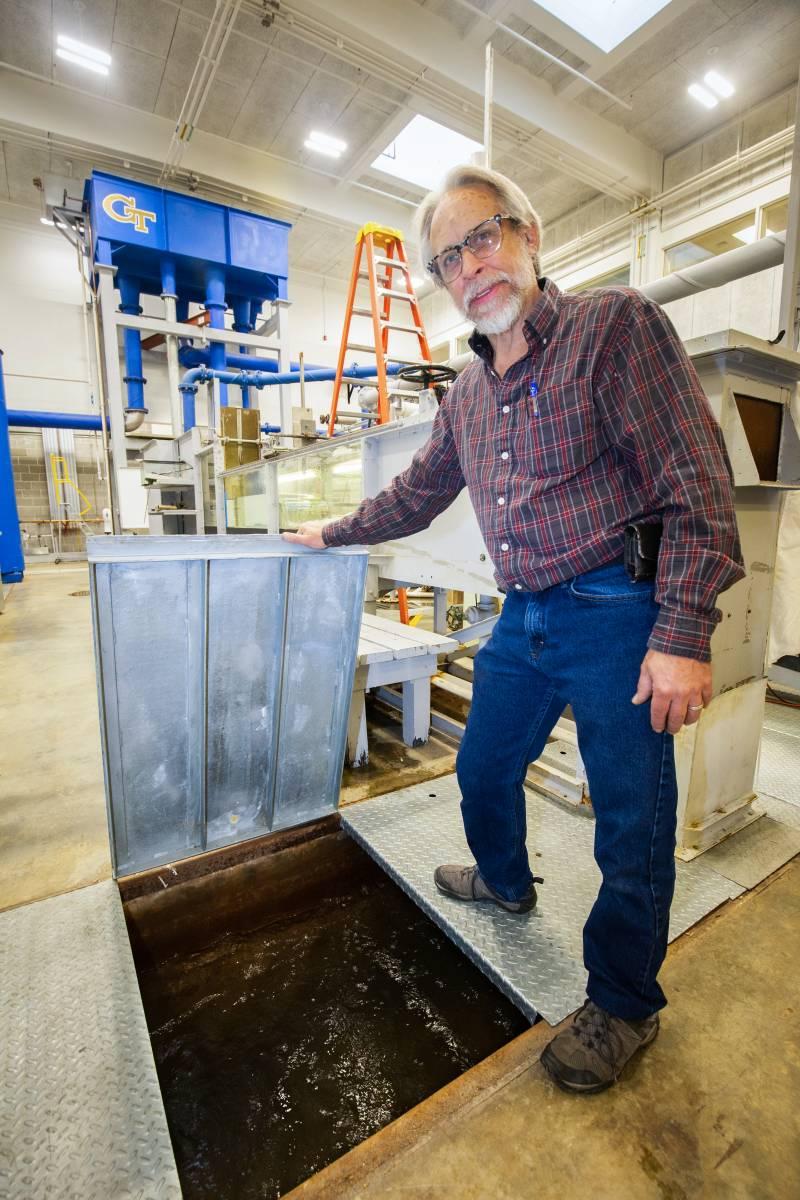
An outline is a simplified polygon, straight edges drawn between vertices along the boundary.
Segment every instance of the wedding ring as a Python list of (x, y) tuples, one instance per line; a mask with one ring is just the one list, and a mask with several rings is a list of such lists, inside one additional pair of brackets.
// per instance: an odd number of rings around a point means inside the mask
[(689, 711), (701, 711), (704, 707), (703, 703), (699, 705), (687, 705)]

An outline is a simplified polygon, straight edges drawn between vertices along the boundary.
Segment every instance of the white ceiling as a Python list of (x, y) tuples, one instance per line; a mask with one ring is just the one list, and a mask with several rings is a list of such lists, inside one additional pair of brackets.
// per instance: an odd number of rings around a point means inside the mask
[[(291, 260), (297, 268), (347, 275), (358, 214), (346, 219), (351, 198), (376, 210), (409, 215), (422, 193), (371, 172), (368, 164), (410, 114), (421, 111), (480, 139), (483, 78), (467, 79), (440, 56), (431, 64), (433, 39), (466, 63), (492, 38), (499, 95), (506, 71), (512, 84), (504, 95), (521, 97), (496, 107), (494, 164), (526, 188), (546, 223), (607, 192), (625, 198), (643, 190), (628, 170), (613, 173), (614, 147), (647, 165), (739, 115), (796, 80), (800, 58), (800, 0), (674, 0), (648, 25), (608, 56), (564, 27), (531, 0), (475, 0), (475, 6), (597, 82), (632, 106), (625, 109), (455, 0), (371, 0), (362, 26), (355, 22), (360, 0), (337, 6), (326, 0), (283, 0), (274, 24), (262, 24), (262, 0), (244, 0), (197, 128), (208, 135), (205, 155), (223, 138), (228, 162), (235, 151), (242, 163), (234, 178), (221, 167), (218, 179), (259, 206), (295, 220)], [(125, 156), (134, 175), (163, 161), (213, 10), (213, 0), (0, 0), (0, 60), (14, 70), (3, 71), (0, 117), (8, 135), (0, 159), (0, 197), (33, 207), (40, 201), (31, 179), (47, 171), (79, 175), (96, 165), (118, 170)], [(110, 52), (113, 64), (107, 80), (54, 57), (56, 34), (61, 32)], [(733, 80), (737, 94), (709, 113), (688, 97), (686, 87), (712, 66)], [(98, 138), (76, 137), (77, 117), (68, 131), (63, 111), (81, 101), (83, 117), (116, 115), (98, 155)], [(341, 160), (321, 159), (302, 145), (312, 127), (346, 140), (349, 149)], [(4, 96), (47, 80), (46, 100), (24, 121), (22, 103), (6, 105)], [(578, 134), (585, 124), (606, 160), (595, 164)], [(405, 34), (402, 50), (391, 44), (389, 26), (402, 8)], [(307, 181), (294, 195), (290, 180)], [(192, 147), (182, 165), (192, 168)], [(202, 171), (202, 191), (211, 172)]]

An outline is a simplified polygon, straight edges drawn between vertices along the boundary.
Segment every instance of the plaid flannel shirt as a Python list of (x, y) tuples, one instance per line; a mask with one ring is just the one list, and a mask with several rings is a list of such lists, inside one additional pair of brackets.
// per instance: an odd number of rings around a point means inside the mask
[(722, 435), (679, 337), (662, 310), (633, 289), (611, 288), (570, 295), (544, 279), (541, 294), (523, 327), (529, 352), (500, 379), (493, 370), (491, 345), (478, 333), (469, 342), (478, 357), (454, 382), (438, 410), (429, 440), (406, 469), (376, 497), (365, 499), (354, 513), (324, 526), (326, 545), (374, 544), (423, 530), (467, 486), (501, 590), (538, 591), (623, 557), (624, 526), (641, 518), (661, 516), (664, 528), (654, 595), (661, 608), (648, 645), (654, 649), (701, 660), (710, 659), (710, 639), (720, 615), (715, 605), (717, 595), (744, 575), (733, 504), (731, 471)]

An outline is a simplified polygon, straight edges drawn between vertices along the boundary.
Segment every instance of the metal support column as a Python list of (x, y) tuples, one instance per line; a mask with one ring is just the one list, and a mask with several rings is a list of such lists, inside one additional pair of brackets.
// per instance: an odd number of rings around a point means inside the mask
[[(289, 301), (279, 299), (274, 302), (276, 329), (278, 340), (278, 354), (279, 372), (284, 373), (290, 370), (290, 361), (288, 345), (288, 315)], [(279, 388), (280, 423), (283, 443), (289, 447), (295, 444), (289, 436), (292, 432), (292, 405), (290, 385), (281, 384)]]
[(2, 363), (3, 350), (0, 350), (0, 585), (22, 582), (24, 574), (24, 562), (12, 465)]
[(789, 192), (789, 205), (781, 293), (779, 329), (785, 331), (785, 347), (793, 351), (798, 348), (798, 291), (800, 287), (800, 81), (799, 77), (795, 116), (792, 167)]
[(121, 470), (127, 468), (127, 449), (125, 433), (125, 406), (120, 369), (116, 314), (115, 285), (116, 266), (97, 262), (94, 266), (98, 276), (98, 292), (103, 343), (103, 353), (106, 376), (106, 391), (110, 429), (111, 447), (114, 469)]

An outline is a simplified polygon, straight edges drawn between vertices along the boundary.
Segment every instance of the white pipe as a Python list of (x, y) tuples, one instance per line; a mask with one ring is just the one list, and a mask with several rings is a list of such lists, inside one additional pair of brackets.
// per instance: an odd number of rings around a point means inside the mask
[(764, 270), (781, 264), (784, 260), (786, 235), (782, 233), (769, 235), (752, 243), (727, 252), (644, 285), (639, 289), (644, 295), (660, 304), (665, 304)]
[(486, 44), (485, 53), (484, 117), (484, 165), (486, 169), (491, 169), (492, 151), (492, 116), (493, 94), (493, 47), (490, 39)]

